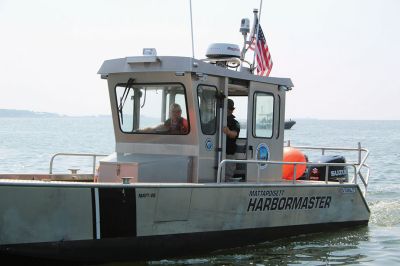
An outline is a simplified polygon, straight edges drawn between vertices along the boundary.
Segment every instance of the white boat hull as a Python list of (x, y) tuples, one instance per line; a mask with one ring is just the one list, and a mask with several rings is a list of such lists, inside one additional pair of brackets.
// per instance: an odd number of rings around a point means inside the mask
[(370, 212), (358, 186), (353, 184), (294, 184), (289, 183), (271, 184), (135, 184), (128, 185), (84, 184), (35, 182), (14, 182), (0, 184), (0, 250), (2, 254), (9, 254), (67, 260), (94, 261), (111, 261), (151, 257), (155, 258), (226, 247), (231, 247), (268, 240), (278, 237), (345, 226), (368, 223)]

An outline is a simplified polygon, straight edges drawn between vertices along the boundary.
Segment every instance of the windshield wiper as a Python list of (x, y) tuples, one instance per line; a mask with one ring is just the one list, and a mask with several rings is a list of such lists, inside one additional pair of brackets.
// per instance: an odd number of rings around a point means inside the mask
[(133, 84), (134, 80), (135, 79), (129, 78), (126, 85), (124, 92), (120, 100), (118, 108), (118, 112), (120, 116), (121, 122), (122, 125), (123, 123), (123, 115), (122, 111), (125, 104), (127, 98), (129, 94), (129, 90), (130, 90)]

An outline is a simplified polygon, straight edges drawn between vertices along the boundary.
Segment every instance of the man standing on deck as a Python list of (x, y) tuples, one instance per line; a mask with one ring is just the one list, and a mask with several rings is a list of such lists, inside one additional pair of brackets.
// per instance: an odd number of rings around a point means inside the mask
[[(227, 126), (223, 128), (223, 131), (226, 136), (226, 159), (235, 159), (236, 145), (236, 141), (239, 135), (240, 129), (240, 125), (233, 114), (234, 109), (235, 109), (233, 100), (229, 99), (228, 98), (227, 119)], [(225, 173), (226, 181), (230, 181), (230, 179), (234, 177), (234, 172), (236, 168), (236, 163), (226, 163)]]

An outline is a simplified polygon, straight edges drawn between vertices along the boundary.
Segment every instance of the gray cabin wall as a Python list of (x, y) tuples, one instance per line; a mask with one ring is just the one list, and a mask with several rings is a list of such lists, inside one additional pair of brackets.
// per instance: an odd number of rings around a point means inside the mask
[[(156, 72), (142, 73), (133, 73), (111, 74), (107, 77), (108, 81), (110, 101), (112, 113), (114, 130), (116, 143), (116, 148), (115, 150), (117, 154), (141, 154), (145, 156), (150, 155), (185, 156), (190, 159), (190, 176), (181, 182), (197, 182), (197, 166), (199, 149), (198, 148), (198, 134), (197, 109), (193, 100), (195, 96), (192, 87), (192, 78), (190, 74), (186, 73), (182, 76), (178, 76), (170, 72), (154, 73)], [(185, 87), (188, 121), (191, 129), (187, 135), (172, 135), (150, 134), (137, 134), (125, 133), (120, 130), (115, 92), (115, 88), (118, 84), (127, 82), (129, 78), (133, 78), (135, 83), (157, 84), (174, 83), (180, 83)], [(159, 180), (155, 179), (154, 181), (159, 181), (168, 182), (165, 180)], [(163, 164), (160, 161), (160, 166)]]

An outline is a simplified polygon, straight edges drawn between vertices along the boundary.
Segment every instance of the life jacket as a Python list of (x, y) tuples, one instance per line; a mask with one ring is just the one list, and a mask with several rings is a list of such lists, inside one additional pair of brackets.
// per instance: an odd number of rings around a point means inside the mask
[(164, 124), (170, 134), (187, 134), (188, 132), (188, 123), (186, 119), (181, 117), (177, 120), (179, 121), (175, 124), (172, 124), (172, 123), (171, 119), (166, 120)]

